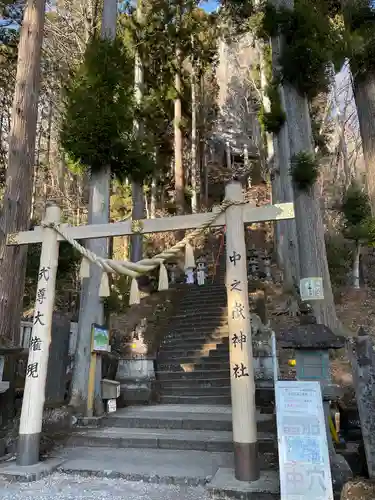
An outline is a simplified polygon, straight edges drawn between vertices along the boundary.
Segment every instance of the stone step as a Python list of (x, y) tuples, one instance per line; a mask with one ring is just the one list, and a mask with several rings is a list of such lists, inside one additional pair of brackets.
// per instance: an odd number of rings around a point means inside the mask
[(223, 326), (228, 323), (227, 319), (228, 317), (226, 313), (218, 312), (215, 308), (211, 311), (200, 311), (196, 308), (192, 309), (195, 313), (190, 315), (190, 314), (179, 319), (172, 316), (170, 325), (173, 327), (179, 325), (194, 325), (198, 326), (203, 323), (209, 325), (219, 326)]
[(227, 313), (227, 302), (221, 299), (215, 299), (203, 300), (198, 298), (191, 300), (183, 300), (180, 304), (178, 311), (176, 311), (176, 314), (185, 315), (191, 315), (195, 313), (204, 316), (216, 315), (218, 318)]
[(181, 335), (177, 337), (165, 339), (161, 345), (159, 349), (162, 351), (170, 351), (184, 349), (193, 349), (196, 347), (200, 348), (207, 345), (211, 345), (211, 348), (215, 348), (215, 346), (224, 345), (228, 350), (229, 344), (229, 340), (228, 333), (223, 332), (222, 334), (216, 335), (212, 335), (209, 333), (203, 334), (199, 337), (191, 336), (190, 332), (185, 335)]
[(218, 335), (205, 334), (199, 337), (191, 336), (188, 334), (185, 336), (182, 335), (178, 337), (171, 338), (165, 339), (161, 345), (160, 344), (160, 349), (166, 350), (166, 351), (186, 348), (189, 349), (196, 345), (200, 347), (208, 344), (212, 344), (213, 346), (222, 345), (222, 344), (228, 347), (229, 340), (228, 333), (223, 333), (222, 336)]
[[(165, 387), (173, 387), (178, 388), (182, 386), (195, 387), (220, 387), (230, 385), (230, 375), (229, 370), (203, 370), (200, 372), (156, 372), (156, 383), (161, 389)], [(268, 377), (264, 376), (260, 370), (256, 370), (257, 376), (255, 381), (256, 385), (259, 389), (273, 389), (273, 379), (271, 375)]]
[[(229, 337), (223, 337), (215, 340), (206, 338), (198, 339), (189, 339), (189, 342), (185, 343), (184, 338), (176, 339), (160, 346), (158, 356), (164, 359), (169, 356), (174, 359), (178, 356), (182, 358), (192, 357), (194, 358), (199, 355), (213, 357), (220, 356), (212, 353), (229, 353)], [(253, 344), (253, 356), (262, 358), (267, 357), (272, 357), (270, 345), (261, 345), (254, 341)]]
[[(73, 446), (123, 448), (143, 448), (177, 450), (193, 450), (215, 452), (233, 452), (232, 432), (223, 431), (166, 429), (150, 429), (109, 427), (105, 427), (100, 429), (92, 429), (74, 432), (68, 439), (67, 446)], [(258, 432), (258, 440), (259, 452), (276, 452), (276, 445), (273, 433), (266, 433)]]
[(227, 346), (222, 346), (225, 348), (219, 349), (206, 350), (204, 346), (201, 347), (203, 348), (195, 350), (177, 350), (163, 351), (159, 351), (158, 357), (158, 361), (162, 362), (166, 360), (183, 360), (191, 358), (195, 360), (200, 359), (206, 358), (225, 359), (229, 359), (229, 351)]
[(230, 396), (230, 381), (228, 377), (227, 381), (227, 385), (222, 386), (208, 387), (201, 387), (185, 385), (181, 385), (180, 387), (170, 386), (163, 385), (160, 390), (163, 397), (171, 395), (172, 396), (177, 396), (181, 394), (185, 396)]
[(194, 295), (187, 293), (181, 302), (180, 312), (192, 306), (199, 306), (199, 309), (203, 310), (206, 308), (202, 306), (214, 306), (217, 308), (222, 308), (226, 307), (227, 303), (227, 293), (214, 292), (206, 294), (206, 295), (201, 292)]
[(173, 328), (169, 327), (168, 333), (164, 336), (163, 341), (169, 341), (189, 339), (204, 340), (208, 338), (228, 338), (229, 334), (229, 330), (227, 326), (218, 327), (214, 328), (210, 327), (209, 328), (205, 327), (197, 329), (184, 327), (182, 328), (177, 326)]
[[(188, 289), (189, 294), (190, 293), (196, 293), (202, 291), (200, 290), (206, 291), (213, 290), (211, 291), (216, 291), (225, 289), (225, 285), (212, 284), (208, 281), (205, 285), (201, 286), (194, 284), (192, 285), (182, 284), (183, 289)], [(217, 269), (219, 270), (219, 266)]]
[[(190, 372), (211, 371), (209, 370), (218, 371), (226, 370), (229, 374), (229, 356), (227, 360), (222, 360), (214, 358), (210, 359), (206, 359), (204, 358), (193, 361), (187, 362), (180, 362), (176, 360), (157, 362), (156, 368), (158, 372), (168, 372), (168, 371), (177, 373)], [(260, 369), (256, 369), (256, 373), (260, 373), (260, 377), (262, 379), (261, 373), (266, 370), (261, 368)], [(264, 359), (270, 359), (269, 357)]]
[[(209, 364), (212, 369), (214, 364), (217, 363), (229, 364), (229, 349), (221, 349), (219, 350), (212, 350), (206, 353), (199, 350), (186, 352), (187, 351), (172, 351), (159, 353), (157, 360), (157, 366), (170, 363), (172, 365), (189, 365), (193, 364), (195, 366), (203, 364)], [(253, 354), (254, 358), (272, 358), (261, 349), (254, 349)], [(215, 368), (220, 370), (220, 366)]]
[(208, 379), (212, 380), (219, 379), (229, 379), (230, 375), (229, 366), (227, 370), (202, 370), (186, 372), (184, 371), (170, 371), (172, 372), (164, 371), (156, 371), (156, 379), (161, 382), (165, 381), (168, 382), (179, 381), (183, 380), (190, 381), (195, 381), (199, 382), (203, 380), (204, 381)]
[(172, 329), (166, 333), (162, 340), (162, 345), (172, 345), (179, 342), (183, 342), (190, 343), (195, 341), (211, 343), (217, 343), (228, 342), (229, 338), (229, 331), (227, 325), (224, 325), (219, 328), (215, 328), (214, 331), (206, 329), (206, 332), (204, 329), (196, 331), (191, 332), (190, 328), (184, 331)]
[[(206, 310), (198, 309), (200, 310), (191, 310), (185, 311), (183, 303), (179, 309), (177, 313), (173, 315), (173, 319), (178, 321), (186, 319), (203, 319), (207, 317), (211, 317), (210, 314), (207, 314)], [(225, 306), (219, 307), (221, 306), (216, 305), (215, 310), (214, 308), (216, 318), (227, 317), (227, 307)]]
[[(169, 484), (184, 486), (193, 486), (204, 485), (212, 479), (220, 467), (233, 467), (233, 453), (213, 453), (202, 451), (184, 450), (184, 454), (179, 450), (149, 449), (116, 449), (108, 447), (95, 448), (79, 447), (77, 448), (65, 448), (54, 453), (65, 461), (60, 465), (59, 471), (64, 473), (109, 478), (119, 478), (129, 481), (140, 481), (148, 483)], [(275, 468), (277, 461), (277, 455), (271, 453), (259, 457), (260, 467), (263, 470)]]
[(208, 283), (202, 286), (196, 285), (185, 286), (186, 293), (185, 297), (204, 296), (210, 296), (213, 294), (219, 296), (221, 295), (226, 296), (226, 288), (225, 284), (215, 284), (213, 285)]
[[(176, 405), (157, 405), (145, 407), (130, 407), (118, 410), (104, 419), (102, 423), (109, 427), (134, 428), (157, 429), (172, 429), (225, 431), (230, 432), (232, 429), (232, 418), (231, 407), (227, 406), (221, 406), (213, 407), (201, 405), (187, 407)], [(273, 415), (264, 414), (257, 410), (257, 427), (259, 431), (266, 432), (271, 432), (275, 431), (275, 420)]]
[[(181, 404), (192, 405), (190, 404), (199, 405), (231, 405), (231, 398), (230, 394), (217, 396), (218, 395), (192, 396), (194, 395), (165, 395), (161, 394), (160, 399), (160, 404), (170, 404), (177, 405)], [(274, 392), (273, 388), (267, 387), (257, 387), (255, 397), (257, 406), (263, 410), (266, 408), (273, 407), (274, 403)]]
[(160, 400), (160, 404), (176, 404), (189, 405), (193, 404), (198, 405), (231, 405), (231, 399), (230, 395), (228, 396), (184, 396), (180, 395), (176, 396), (165, 396), (161, 395)]
[(225, 371), (225, 376), (222, 378), (188, 378), (190, 379), (183, 378), (160, 380), (157, 381), (158, 385), (162, 390), (166, 389), (173, 388), (180, 390), (184, 387), (195, 388), (211, 388), (224, 387), (230, 385), (230, 373)]
[[(160, 388), (160, 392), (162, 397), (169, 396), (180, 396), (178, 395), (189, 396), (206, 397), (213, 396), (230, 396), (230, 381), (228, 377), (227, 381), (227, 385), (218, 386), (204, 387), (182, 384), (182, 382), (180, 386), (163, 384)], [(258, 393), (264, 392), (264, 394), (269, 390), (272, 395), (273, 388), (269, 381), (256, 381), (256, 389)]]
[(211, 298), (215, 296), (222, 297), (226, 297), (226, 288), (225, 284), (217, 284), (213, 286), (209, 285), (201, 286), (195, 285), (187, 287), (184, 299), (189, 298), (194, 298), (198, 297)]
[(174, 360), (169, 362), (165, 361), (161, 362), (157, 361), (157, 371), (180, 371), (185, 369), (194, 370), (225, 370), (229, 371), (229, 356), (227, 360), (203, 360), (203, 358), (199, 360), (189, 359)]
[(228, 350), (229, 345), (229, 341), (228, 337), (223, 337), (225, 338), (220, 338), (215, 341), (211, 339), (205, 339), (201, 340), (193, 339), (186, 340), (182, 339), (181, 340), (175, 339), (166, 343), (165, 342), (161, 344), (159, 352), (172, 352), (176, 350), (190, 350), (204, 347), (204, 348), (209, 350), (220, 349), (224, 349)]
[(228, 322), (219, 318), (211, 317), (206, 317), (208, 318), (196, 319), (193, 318), (190, 320), (174, 321), (173, 318), (171, 323), (168, 327), (169, 331), (180, 330), (190, 330), (197, 331), (204, 330), (210, 332), (210, 331), (222, 328), (228, 328)]
[(201, 322), (202, 323), (183, 324), (169, 325), (168, 330), (165, 335), (163, 339), (169, 340), (169, 339), (189, 337), (194, 338), (205, 338), (211, 336), (224, 336), (228, 337), (229, 333), (229, 329), (227, 324), (223, 324), (213, 323), (210, 324)]

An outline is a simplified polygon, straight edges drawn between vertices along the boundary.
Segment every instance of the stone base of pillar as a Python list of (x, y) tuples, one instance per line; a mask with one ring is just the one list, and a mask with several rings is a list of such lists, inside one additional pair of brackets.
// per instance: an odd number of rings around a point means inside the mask
[(226, 498), (256, 500), (260, 498), (266, 498), (270, 500), (280, 500), (280, 492), (278, 471), (273, 470), (263, 471), (258, 480), (250, 482), (239, 481), (235, 478), (233, 469), (225, 468), (219, 468), (211, 482), (207, 484), (206, 488), (209, 494), (209, 499)]
[(240, 481), (247, 481), (249, 482), (259, 480), (260, 474), (258, 452), (258, 443), (256, 442), (254, 443), (234, 443), (234, 451), (235, 473), (235, 478)]
[(40, 433), (36, 433), (34, 434), (20, 434), (18, 440), (17, 465), (24, 466), (36, 465), (39, 461), (40, 437)]

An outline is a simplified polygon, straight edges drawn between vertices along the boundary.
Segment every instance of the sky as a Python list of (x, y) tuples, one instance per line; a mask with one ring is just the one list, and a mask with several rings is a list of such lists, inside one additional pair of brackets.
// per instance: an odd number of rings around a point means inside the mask
[(205, 0), (201, 2), (201, 7), (208, 12), (211, 12), (217, 9), (218, 3), (216, 0)]

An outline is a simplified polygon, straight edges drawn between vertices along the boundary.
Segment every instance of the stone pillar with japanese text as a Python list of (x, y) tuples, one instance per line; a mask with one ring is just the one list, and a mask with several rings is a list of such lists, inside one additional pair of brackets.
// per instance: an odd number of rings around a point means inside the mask
[[(33, 465), (39, 462), (39, 452), (45, 394), (49, 349), (51, 341), (51, 330), (59, 249), (58, 236), (57, 232), (53, 229), (45, 227), (43, 231), (43, 238), (34, 313), (32, 335), (30, 341), (23, 400), (20, 423), (17, 462), (21, 466)], [(60, 208), (52, 203), (46, 210), (45, 222), (60, 222)]]
[[(260, 476), (258, 456), (254, 374), (248, 290), (246, 252), (242, 206), (238, 204), (228, 208), (226, 212), (226, 244), (227, 248), (226, 271), (226, 280), (228, 309), (230, 364), (233, 434), (235, 466), (235, 478), (242, 481), (256, 481)], [(243, 201), (242, 187), (239, 182), (230, 182), (226, 188), (226, 199), (238, 202)]]

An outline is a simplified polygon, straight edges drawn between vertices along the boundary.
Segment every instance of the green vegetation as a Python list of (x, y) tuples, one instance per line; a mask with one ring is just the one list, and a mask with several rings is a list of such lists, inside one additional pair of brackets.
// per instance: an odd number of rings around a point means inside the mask
[(307, 190), (314, 185), (319, 175), (319, 165), (313, 154), (305, 151), (302, 151), (292, 157), (291, 162), (291, 166), (290, 171), (293, 181), (298, 188), (303, 191)]
[(83, 62), (72, 75), (65, 89), (65, 102), (66, 106), (61, 129), (61, 144), (72, 160), (96, 173), (109, 165), (113, 176), (123, 180), (128, 176), (141, 181), (155, 167), (145, 143), (138, 143), (133, 137), (133, 121), (136, 110), (133, 100), (133, 63), (122, 41), (117, 39), (113, 42), (95, 38), (88, 44)]
[(346, 238), (360, 242), (373, 243), (375, 240), (375, 222), (371, 214), (371, 208), (368, 196), (356, 183), (352, 183), (345, 194), (342, 205), (342, 210), (344, 218), (344, 228), (343, 233)]

